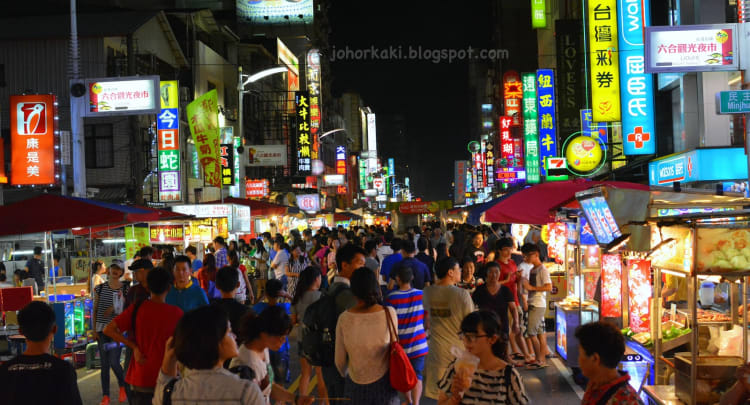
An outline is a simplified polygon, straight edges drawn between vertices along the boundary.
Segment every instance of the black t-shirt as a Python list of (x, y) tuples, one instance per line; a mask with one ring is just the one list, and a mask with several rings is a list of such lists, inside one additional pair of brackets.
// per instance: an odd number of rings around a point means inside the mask
[(501, 328), (505, 333), (509, 333), (509, 326), (508, 309), (509, 303), (514, 303), (515, 301), (510, 289), (504, 285), (498, 290), (497, 294), (493, 295), (488, 291), (487, 284), (482, 284), (476, 288), (472, 296), (474, 303), (481, 309), (494, 311), (499, 317), (502, 323)]
[(0, 368), (0, 404), (45, 405), (78, 405), (82, 404), (77, 382), (77, 377), (74, 369), (69, 363), (48, 354), (34, 356), (21, 355), (3, 364)]
[(37, 284), (40, 289), (44, 287), (44, 264), (41, 260), (36, 258), (33, 258), (27, 261), (26, 266), (28, 269), (28, 277), (34, 278)]
[(230, 322), (232, 330), (235, 335), (239, 334), (240, 321), (245, 314), (251, 310), (248, 306), (243, 305), (233, 298), (222, 298), (211, 304), (222, 308), (226, 312)]

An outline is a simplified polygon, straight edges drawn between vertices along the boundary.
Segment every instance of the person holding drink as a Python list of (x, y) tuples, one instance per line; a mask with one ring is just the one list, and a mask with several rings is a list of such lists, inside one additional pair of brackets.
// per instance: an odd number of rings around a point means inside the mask
[(508, 345), (507, 336), (502, 332), (500, 319), (493, 311), (481, 310), (469, 314), (462, 321), (460, 334), (467, 352), (463, 353), (450, 363), (438, 386), (441, 392), (438, 401), (438, 405), (472, 404), (470, 405), (497, 404), (527, 405), (530, 401), (520, 376), (513, 366), (505, 361)]

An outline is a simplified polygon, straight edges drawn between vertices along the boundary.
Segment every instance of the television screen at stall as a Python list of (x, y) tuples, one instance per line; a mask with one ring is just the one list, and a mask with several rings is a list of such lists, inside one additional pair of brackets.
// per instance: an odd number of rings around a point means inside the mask
[(606, 245), (622, 235), (606, 200), (602, 194), (598, 193), (587, 194), (576, 196), (580, 202), (583, 212), (598, 244), (601, 245)]

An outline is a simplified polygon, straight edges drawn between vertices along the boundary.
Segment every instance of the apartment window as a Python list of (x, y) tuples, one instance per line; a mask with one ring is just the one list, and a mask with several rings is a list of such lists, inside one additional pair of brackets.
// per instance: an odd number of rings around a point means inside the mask
[(95, 125), (85, 125), (84, 129), (85, 141), (85, 153), (86, 167), (91, 169), (102, 168), (114, 168), (113, 128), (113, 124), (97, 124)]

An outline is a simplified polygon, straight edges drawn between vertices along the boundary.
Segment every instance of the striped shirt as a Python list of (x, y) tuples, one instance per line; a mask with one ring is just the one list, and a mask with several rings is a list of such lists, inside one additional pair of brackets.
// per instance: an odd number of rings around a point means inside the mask
[(412, 359), (427, 355), (428, 349), (427, 341), (424, 326), (423, 294), (421, 290), (413, 288), (407, 291), (397, 290), (390, 293), (386, 300), (386, 304), (394, 308), (396, 312), (398, 320), (398, 329), (399, 341), (408, 357)]
[[(96, 308), (96, 323), (95, 328), (97, 332), (101, 332), (105, 326), (113, 320), (125, 307), (125, 299), (128, 289), (127, 285), (123, 284), (119, 290), (114, 290), (110, 288), (109, 283), (105, 282), (97, 285), (95, 289), (97, 305)], [(115, 296), (118, 296), (117, 300), (119, 300), (119, 311), (115, 312), (114, 310), (107, 315), (106, 310), (115, 304)]]
[[(478, 369), (474, 373), (470, 387), (464, 394), (460, 404), (465, 405), (489, 405), (494, 404), (525, 405), (530, 402), (519, 373), (511, 367), (507, 367), (500, 370), (491, 371)], [(454, 367), (455, 359), (449, 365), (444, 375), (438, 383), (438, 387), (442, 392), (450, 393), (452, 381), (455, 373)], [(510, 381), (506, 380), (510, 377)]]

